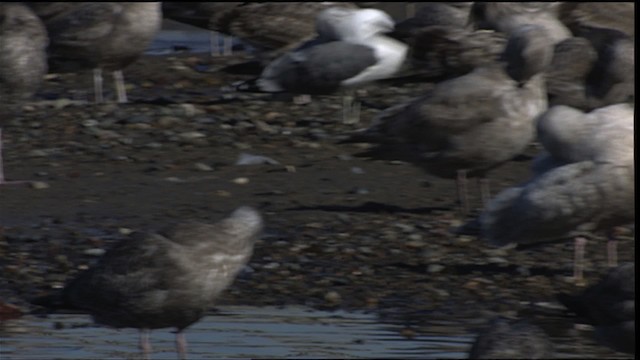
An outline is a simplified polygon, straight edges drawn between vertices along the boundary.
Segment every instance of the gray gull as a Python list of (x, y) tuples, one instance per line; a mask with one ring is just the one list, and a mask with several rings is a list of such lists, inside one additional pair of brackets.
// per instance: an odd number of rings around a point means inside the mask
[(2, 155), (2, 123), (13, 116), (20, 101), (31, 97), (39, 88), (47, 71), (46, 48), (48, 41), (46, 30), (40, 19), (31, 10), (19, 3), (0, 3), (0, 185), (25, 183), (21, 181), (7, 181), (4, 176), (4, 171)]
[(186, 342), (183, 331), (201, 318), (223, 290), (227, 288), (251, 257), (254, 245), (263, 227), (263, 221), (260, 214), (252, 208), (244, 206), (238, 208), (228, 217), (213, 224), (194, 222), (181, 223), (165, 232), (148, 234), (136, 233), (129, 239), (123, 240), (106, 252), (96, 265), (80, 274), (66, 285), (62, 293), (66, 304), (89, 311), (96, 323), (118, 328), (136, 328), (140, 330), (140, 347), (146, 359), (151, 350), (148, 338), (150, 329), (176, 327), (176, 347), (180, 359), (186, 358)]
[(268, 62), (288, 51), (315, 37), (314, 19), (322, 11), (331, 7), (356, 8), (353, 3), (345, 2), (250, 2), (230, 9), (212, 18), (209, 25), (210, 29), (226, 33), (238, 38), (255, 49), (264, 62)]
[(547, 73), (547, 82), (550, 105), (566, 105), (589, 111), (601, 107), (624, 102), (633, 103), (635, 98), (635, 60), (633, 40), (623, 33), (613, 29), (596, 29), (592, 31), (585, 31), (584, 37), (573, 37), (562, 41), (556, 45), (553, 60)]
[(615, 245), (611, 232), (613, 227), (632, 223), (635, 219), (634, 135), (634, 109), (627, 104), (618, 104), (598, 109), (586, 114), (576, 109), (561, 105), (552, 107), (539, 118), (537, 124), (539, 141), (547, 151), (533, 161), (534, 177), (526, 183), (505, 190), (492, 199), (480, 216), (481, 235), (492, 244), (500, 246), (510, 243), (526, 244), (550, 241), (576, 237), (576, 251), (574, 265), (574, 278), (582, 282), (584, 247), (586, 240), (582, 234), (599, 230), (609, 231), (609, 264), (614, 266)]
[[(299, 48), (276, 59), (265, 68), (257, 82), (260, 90), (270, 92), (287, 92), (301, 94), (332, 94), (341, 89), (351, 89), (358, 86), (389, 77), (398, 71), (403, 64), (407, 51), (407, 45), (383, 35), (393, 30), (394, 22), (385, 12), (375, 9), (350, 9), (333, 7), (325, 10), (316, 17), (316, 26), (318, 38), (303, 45)], [(357, 122), (359, 117), (357, 109), (343, 115), (344, 122)], [(351, 105), (345, 104), (345, 111), (350, 110)]]
[(470, 23), (474, 25), (476, 29), (490, 29), (509, 34), (524, 25), (535, 25), (543, 27), (548, 33), (554, 44), (559, 42), (572, 36), (571, 32), (558, 18), (559, 6), (559, 2), (474, 2), (470, 11)]
[(139, 57), (159, 30), (161, 23), (161, 4), (157, 2), (102, 2), (86, 3), (74, 3), (70, 8), (44, 20), (50, 39), (49, 52), (49, 72), (75, 72), (87, 69), (94, 69), (95, 102), (103, 102), (102, 85), (102, 70), (112, 71), (116, 85), (118, 102), (127, 102), (126, 90), (121, 70)]
[(602, 343), (618, 351), (635, 354), (635, 263), (625, 263), (613, 269), (596, 284), (586, 289), (578, 295), (558, 294), (558, 300), (570, 311), (574, 313), (583, 321), (594, 326), (596, 338)]
[(635, 2), (576, 2), (568, 1), (566, 2), (561, 2), (558, 9), (558, 18), (577, 36), (583, 36), (585, 29), (602, 28), (617, 30), (631, 37), (635, 36)]
[(464, 28), (467, 24), (469, 20), (470, 2), (429, 2), (423, 4), (417, 11), (415, 16), (411, 17), (397, 23), (393, 32), (389, 36), (408, 42), (417, 33), (426, 28), (433, 26), (448, 26), (456, 28)]
[(498, 317), (491, 320), (486, 328), (477, 337), (469, 352), (469, 359), (546, 359), (554, 357), (553, 345), (548, 336), (542, 329), (524, 319), (517, 320)]
[[(506, 63), (498, 62), (476, 68), (469, 74), (439, 83), (423, 96), (385, 110), (375, 119), (370, 127), (352, 134), (346, 142), (371, 142), (379, 145), (368, 153), (374, 157), (392, 158), (411, 162), (421, 167), (429, 173), (442, 177), (456, 179), (458, 186), (458, 198), (464, 214), (468, 211), (465, 183), (466, 176), (484, 176), (485, 173), (520, 154), (535, 137), (534, 118), (546, 109), (547, 103), (542, 72), (551, 60), (552, 46), (545, 30), (536, 26), (524, 26), (512, 34), (504, 51)], [(488, 194), (483, 194), (483, 198), (488, 198)]]

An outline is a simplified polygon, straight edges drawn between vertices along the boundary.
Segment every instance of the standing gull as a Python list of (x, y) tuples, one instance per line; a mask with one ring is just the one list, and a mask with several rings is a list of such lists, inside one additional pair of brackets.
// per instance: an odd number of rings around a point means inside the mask
[[(312, 94), (325, 95), (332, 94), (341, 89), (348, 89), (391, 76), (399, 70), (406, 56), (407, 46), (400, 42), (382, 35), (393, 30), (394, 22), (385, 12), (375, 9), (360, 9), (330, 8), (317, 15), (316, 24), (318, 38), (273, 61), (265, 68), (257, 82), (261, 90), (271, 92), (289, 92), (299, 94)], [(356, 110), (343, 115), (344, 122), (357, 122), (360, 118)], [(346, 104), (344, 110), (351, 110), (351, 104)]]
[(75, 3), (69, 8), (51, 17), (44, 20), (50, 39), (49, 52), (49, 72), (75, 72), (87, 69), (93, 69), (96, 102), (103, 102), (102, 83), (102, 70), (112, 71), (116, 85), (118, 102), (127, 102), (126, 90), (121, 70), (139, 57), (159, 30), (161, 23), (161, 6), (159, 2), (118, 2)]
[(192, 222), (182, 223), (165, 232), (149, 234), (137, 233), (130, 238), (118, 243), (106, 253), (95, 266), (82, 273), (68, 284), (63, 291), (65, 303), (89, 311), (95, 322), (117, 328), (131, 327), (140, 329), (140, 347), (146, 359), (151, 350), (148, 337), (151, 329), (176, 327), (176, 347), (180, 359), (186, 358), (186, 342), (183, 331), (201, 318), (223, 290), (228, 287), (252, 255), (254, 244), (259, 237), (263, 224), (260, 214), (252, 208), (244, 206), (235, 210), (229, 217), (212, 224)]
[(456, 179), (458, 186), (458, 198), (464, 214), (469, 210), (466, 195), (466, 176), (484, 176), (486, 172), (520, 154), (533, 139), (535, 134), (534, 118), (546, 109), (547, 102), (542, 72), (550, 61), (552, 47), (545, 30), (536, 26), (524, 26), (510, 36), (503, 55), (507, 63), (495, 62), (475, 69), (469, 74), (439, 83), (423, 96), (385, 110), (374, 120), (371, 127), (352, 134), (348, 142), (369, 142), (379, 144), (367, 155), (409, 161), (437, 176)]
[(574, 313), (585, 322), (594, 326), (596, 330), (596, 339), (618, 351), (635, 354), (635, 263), (625, 263), (609, 271), (609, 273), (596, 284), (586, 289), (578, 295), (559, 294), (558, 299), (567, 309)]
[(20, 181), (7, 181), (4, 176), (4, 171), (2, 155), (2, 126), (4, 122), (13, 117), (18, 110), (19, 102), (32, 96), (40, 86), (47, 71), (46, 53), (45, 51), (48, 41), (45, 28), (39, 18), (23, 5), (18, 3), (0, 3), (0, 185), (24, 183)]
[(510, 243), (526, 244), (576, 237), (576, 248), (574, 268), (574, 276), (577, 281), (582, 281), (584, 248), (585, 240), (581, 234), (601, 230), (609, 231), (609, 264), (615, 264), (615, 243), (611, 231), (613, 227), (631, 223), (635, 220), (634, 152), (634, 110), (627, 104), (618, 104), (595, 110), (587, 114), (568, 106), (554, 106), (538, 119), (538, 139), (547, 151), (533, 161), (534, 176), (531, 180), (521, 185), (504, 190), (493, 199), (480, 216), (481, 234), (492, 244), (500, 246)]

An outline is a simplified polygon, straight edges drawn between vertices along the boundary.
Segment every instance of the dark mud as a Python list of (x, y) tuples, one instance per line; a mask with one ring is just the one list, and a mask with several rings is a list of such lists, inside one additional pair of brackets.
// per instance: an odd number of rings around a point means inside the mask
[[(547, 311), (538, 305), (555, 301), (555, 293), (579, 291), (572, 279), (573, 243), (569, 241), (525, 250), (495, 249), (473, 236), (455, 234), (455, 229), (464, 222), (457, 211), (454, 181), (432, 177), (408, 164), (392, 161), (375, 161), (354, 156), (365, 148), (358, 144), (338, 144), (341, 135), (366, 125), (379, 110), (421, 93), (429, 84), (385, 84), (370, 89), (364, 100), (361, 124), (341, 124), (341, 100), (337, 97), (316, 97), (310, 105), (299, 105), (264, 94), (236, 93), (225, 87), (235, 81), (249, 79), (252, 75), (227, 73), (219, 69), (249, 59), (243, 55), (215, 59), (204, 55), (146, 56), (124, 71), (131, 103), (92, 105), (91, 73), (50, 76), (35, 102), (25, 105), (14, 119), (3, 120), (7, 178), (39, 181), (33, 186), (0, 186), (0, 300), (30, 312), (29, 298), (53, 292), (72, 276), (95, 261), (103, 250), (133, 230), (158, 228), (183, 219), (216, 220), (242, 204), (256, 206), (263, 212), (268, 227), (249, 265), (217, 304), (262, 305), (301, 304), (323, 309), (373, 310), (385, 317), (417, 325), (421, 316), (444, 317), (454, 314), (485, 319), (489, 314), (531, 311), (538, 315)], [(493, 194), (528, 178), (530, 161), (512, 161), (492, 173)], [(607, 270), (604, 238), (597, 237), (587, 246), (586, 281), (593, 283)], [(634, 260), (635, 249), (631, 228), (621, 234), (620, 261)], [(267, 156), (280, 164), (233, 165), (241, 153)], [(106, 98), (114, 98), (111, 78), (105, 78)], [(470, 195), (477, 207), (479, 200), (474, 181), (470, 183)], [(538, 149), (532, 145), (527, 155), (535, 155)]]

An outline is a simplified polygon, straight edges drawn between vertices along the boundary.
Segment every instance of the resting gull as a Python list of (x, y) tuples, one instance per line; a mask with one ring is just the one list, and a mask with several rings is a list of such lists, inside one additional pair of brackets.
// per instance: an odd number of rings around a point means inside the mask
[[(582, 234), (599, 230), (608, 230), (609, 239), (613, 240), (611, 228), (631, 223), (635, 220), (634, 130), (634, 109), (627, 104), (618, 104), (598, 109), (586, 114), (576, 109), (561, 105), (552, 107), (537, 120), (538, 139), (547, 151), (533, 161), (534, 176), (531, 180), (521, 185), (504, 190), (491, 201), (480, 216), (481, 234), (492, 244), (500, 246), (510, 243), (526, 244), (550, 241), (576, 237), (576, 247), (574, 275), (577, 281), (582, 281), (584, 248), (586, 240)], [(609, 265), (615, 265), (615, 241), (609, 241)]]
[(558, 299), (567, 309), (574, 313), (583, 321), (594, 326), (596, 331), (596, 339), (618, 351), (635, 354), (635, 263), (625, 263), (609, 271), (609, 273), (596, 284), (586, 289), (578, 295), (559, 294)]
[[(403, 63), (407, 52), (407, 46), (400, 42), (382, 35), (393, 30), (394, 22), (385, 12), (375, 9), (350, 9), (333, 7), (325, 10), (319, 14), (316, 20), (317, 38), (271, 62), (264, 70), (256, 83), (262, 91), (326, 95), (332, 94), (341, 89), (349, 89), (391, 76), (399, 70)], [(360, 119), (358, 112), (351, 109), (351, 104), (345, 104), (343, 120), (347, 122), (356, 122)]]
[(406, 19), (397, 23), (393, 32), (390, 36), (407, 42), (417, 33), (426, 28), (433, 26), (445, 26), (457, 28), (463, 28), (468, 24), (469, 11), (471, 6), (470, 2), (429, 2), (424, 4), (416, 12), (415, 16)]
[(159, 30), (161, 23), (161, 8), (159, 2), (85, 2), (76, 4), (48, 18), (43, 19), (49, 35), (50, 43), (48, 50), (49, 72), (75, 72), (87, 69), (94, 69), (95, 102), (103, 102), (102, 85), (102, 70), (112, 71), (116, 85), (118, 102), (127, 102), (126, 90), (121, 70), (139, 57)]
[(20, 181), (7, 181), (4, 176), (2, 153), (2, 128), (3, 122), (14, 116), (19, 102), (32, 96), (40, 86), (47, 71), (46, 52), (45, 52), (48, 41), (45, 27), (37, 16), (25, 6), (19, 3), (0, 3), (0, 185), (24, 183)]
[(226, 33), (238, 38), (255, 49), (262, 61), (266, 63), (288, 51), (315, 37), (314, 20), (319, 12), (331, 7), (356, 8), (353, 3), (345, 2), (249, 2), (212, 16), (209, 23), (209, 29)]
[(558, 18), (577, 36), (583, 36), (585, 30), (597, 28), (613, 29), (622, 32), (631, 37), (635, 36), (635, 2), (576, 2), (568, 1), (566, 2), (561, 2), (558, 9)]
[(486, 328), (479, 334), (471, 348), (469, 354), (469, 359), (546, 359), (554, 357), (553, 345), (548, 336), (542, 329), (524, 319), (511, 319), (498, 317), (491, 320)]
[(254, 245), (260, 234), (263, 224), (260, 214), (252, 208), (244, 206), (235, 210), (229, 217), (212, 224), (194, 222), (180, 223), (166, 232), (147, 234), (136, 233), (129, 239), (123, 240), (107, 251), (97, 264), (84, 272), (67, 284), (63, 291), (64, 300), (68, 304), (88, 311), (97, 323), (117, 328), (138, 328), (140, 332), (140, 347), (146, 359), (151, 350), (148, 337), (151, 329), (176, 327), (176, 347), (180, 359), (186, 358), (186, 342), (183, 331), (201, 318), (223, 290), (229, 286), (251, 257)]
[(601, 107), (624, 102), (633, 103), (635, 98), (635, 60), (633, 40), (623, 33), (613, 29), (596, 29), (591, 32), (585, 31), (585, 37), (573, 37), (556, 44), (553, 60), (547, 73), (547, 82), (550, 105), (566, 105), (589, 111)]
[[(524, 26), (512, 34), (504, 51), (506, 63), (497, 62), (476, 68), (469, 74), (439, 83), (421, 97), (385, 110), (373, 121), (372, 126), (352, 134), (348, 142), (371, 142), (379, 145), (367, 154), (376, 157), (409, 161), (438, 176), (457, 179), (459, 200), (464, 214), (468, 211), (465, 185), (467, 176), (484, 176), (486, 172), (520, 154), (533, 139), (535, 134), (534, 118), (545, 110), (547, 105), (542, 72), (550, 61), (552, 47), (545, 30), (536, 26)], [(483, 194), (483, 198), (488, 198), (488, 194)]]
[(509, 34), (523, 25), (535, 25), (543, 27), (548, 33), (554, 44), (572, 36), (571, 32), (558, 18), (559, 6), (559, 2), (474, 2), (470, 11), (470, 23), (474, 25), (476, 29), (491, 29)]

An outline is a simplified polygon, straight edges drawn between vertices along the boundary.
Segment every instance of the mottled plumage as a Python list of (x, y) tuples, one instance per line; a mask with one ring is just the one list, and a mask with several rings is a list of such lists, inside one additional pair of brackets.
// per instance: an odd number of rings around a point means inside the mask
[(558, 18), (559, 2), (474, 2), (470, 11), (470, 22), (474, 25), (476, 29), (491, 29), (509, 34), (516, 30), (523, 25), (536, 25), (545, 29), (552, 40), (554, 44), (572, 36), (571, 32)]
[[(552, 48), (545, 31), (538, 27), (525, 27), (512, 35), (504, 52), (506, 63), (496, 62), (477, 68), (469, 74), (439, 83), (424, 95), (407, 103), (392, 107), (382, 112), (374, 121), (371, 127), (353, 134), (351, 142), (374, 142), (380, 146), (369, 153), (375, 157), (395, 158), (411, 162), (438, 176), (452, 178), (460, 175), (460, 170), (471, 176), (480, 175), (520, 154), (534, 138), (534, 118), (547, 108), (543, 77), (540, 73), (549, 62)], [(518, 65), (528, 69), (518, 69)]]
[(18, 110), (16, 107), (19, 102), (32, 96), (39, 88), (47, 71), (46, 50), (48, 40), (45, 28), (41, 21), (31, 10), (19, 3), (0, 3), (0, 185), (23, 183), (22, 181), (7, 181), (4, 176), (4, 171), (2, 155), (2, 124), (12, 118)]
[(27, 98), (33, 95), (40, 86), (47, 71), (46, 52), (48, 41), (46, 30), (42, 22), (31, 10), (19, 3), (0, 3), (0, 106), (4, 106), (9, 101)]
[(159, 30), (161, 23), (160, 3), (142, 2), (97, 2), (95, 3), (75, 3), (69, 8), (45, 20), (45, 24), (50, 38), (50, 45), (48, 50), (49, 72), (73, 72), (94, 69), (94, 81), (96, 89), (96, 101), (102, 102), (102, 70), (113, 71), (116, 78), (119, 103), (127, 101), (121, 70), (137, 59), (143, 52)]
[[(88, 311), (98, 323), (118, 328), (129, 327), (145, 330), (169, 327), (175, 327), (180, 337), (184, 329), (200, 319), (222, 291), (231, 284), (237, 274), (249, 260), (255, 243), (263, 226), (261, 217), (257, 211), (248, 207), (240, 207), (227, 218), (213, 224), (191, 222), (179, 224), (165, 232), (146, 234), (137, 233), (130, 238), (119, 242), (104, 255), (97, 264), (74, 279), (64, 289), (63, 296), (67, 303)], [(178, 351), (183, 356), (184, 349), (179, 346)], [(178, 337), (178, 345), (182, 338)]]
[(584, 30), (591, 28), (596, 28), (611, 29), (619, 31), (631, 37), (635, 36), (635, 2), (576, 2), (568, 1), (566, 2), (561, 2), (558, 8), (559, 18), (576, 36), (582, 36)]
[[(492, 199), (480, 217), (482, 235), (493, 245), (504, 245), (510, 243), (534, 243), (568, 238), (585, 231), (609, 230), (613, 227), (633, 222), (635, 217), (634, 133), (633, 110), (628, 104), (618, 104), (595, 110), (587, 114), (566, 106), (555, 106), (542, 115), (537, 122), (538, 138), (546, 151), (533, 162), (534, 176), (528, 182), (505, 190)], [(576, 278), (581, 279), (580, 250), (576, 262)]]
[(264, 58), (271, 60), (287, 51), (293, 49), (310, 40), (316, 36), (315, 19), (320, 12), (330, 7), (357, 8), (354, 4), (346, 2), (269, 2), (257, 3), (247, 3), (233, 8), (210, 20), (210, 29), (229, 34), (238, 38), (262, 52)]

